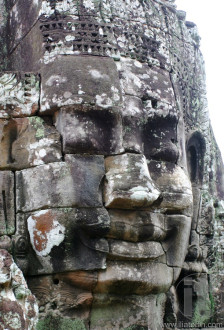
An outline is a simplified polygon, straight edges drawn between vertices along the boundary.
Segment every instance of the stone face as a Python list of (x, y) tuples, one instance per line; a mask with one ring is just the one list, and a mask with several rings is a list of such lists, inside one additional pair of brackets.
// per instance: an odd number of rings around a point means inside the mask
[(56, 162), (61, 160), (61, 151), (60, 136), (56, 130), (51, 126), (45, 123), (44, 120), (39, 117), (31, 117), (29, 118), (18, 118), (7, 120), (0, 120), (1, 134), (0, 151), (2, 156), (0, 162), (0, 168), (5, 169), (22, 169), (51, 162)]
[(47, 113), (63, 106), (73, 106), (85, 103), (94, 105), (100, 109), (110, 109), (121, 104), (121, 94), (117, 70), (113, 60), (108, 58), (101, 58), (100, 60), (96, 57), (69, 57), (65, 59), (62, 57), (58, 57), (57, 62), (53, 62), (46, 65), (42, 74), (42, 83), (41, 106), (40, 113)]
[[(28, 3), (24, 0), (0, 1), (0, 68), (0, 186), (2, 190), (0, 201), (0, 247), (12, 253), (17, 264), (26, 276), (29, 286), (37, 297), (40, 311), (37, 329), (117, 329), (128, 330), (132, 329), (159, 330), (166, 323), (187, 322), (192, 324), (204, 321), (223, 322), (223, 307), (221, 301), (223, 290), (223, 260), (224, 172), (223, 163), (210, 126), (207, 105), (203, 61), (199, 47), (199, 37), (194, 23), (185, 21), (185, 14), (177, 11), (173, 0), (106, 0), (33, 0)], [(26, 300), (30, 295), (17, 297), (18, 281), (24, 281), (16, 271), (16, 281), (12, 280), (15, 269), (8, 254), (2, 254), (1, 277), (7, 281), (1, 286), (0, 329), (33, 329), (36, 321), (35, 303)], [(185, 317), (183, 308), (188, 288), (192, 294), (192, 317)], [(209, 308), (214, 306), (215, 310), (211, 316)], [(18, 312), (17, 325), (15, 316), (14, 311)], [(189, 275), (193, 278), (189, 286)]]
[(56, 117), (56, 127), (62, 136), (63, 144), (63, 151), (66, 153), (108, 154), (115, 154), (124, 151), (122, 144), (122, 130), (121, 119), (119, 113), (115, 113), (111, 110), (97, 110), (92, 107), (88, 110), (78, 111), (75, 109), (70, 109), (70, 112), (66, 109), (60, 110)]
[(17, 191), (17, 211), (21, 211), (25, 212), (40, 209), (60, 206), (65, 207), (77, 206), (82, 207), (98, 207), (102, 206), (102, 202), (100, 185), (104, 174), (104, 170), (103, 157), (99, 156), (80, 156), (66, 155), (66, 162), (54, 163), (40, 166), (30, 169), (23, 170), (16, 173)]
[(160, 193), (154, 184), (149, 174), (145, 157), (141, 155), (127, 154), (111, 157), (107, 158), (105, 163), (106, 169), (106, 179), (104, 195), (105, 203), (106, 207), (113, 208), (120, 208), (129, 209), (145, 207), (149, 206), (159, 198)]
[(5, 250), (0, 249), (0, 283), (1, 287), (0, 294), (0, 322), (2, 329), (29, 329), (34, 330), (38, 319), (38, 306), (35, 297), (31, 293), (28, 287), (21, 271), (12, 259), (11, 255)]
[(1, 73), (0, 78), (0, 91), (1, 89), (0, 98), (0, 118), (19, 117), (34, 115), (38, 109), (39, 96), (40, 90), (39, 86), (40, 82), (39, 79), (39, 75), (31, 73), (19, 74), (12, 72), (8, 72), (6, 73)]
[(12, 172), (8, 171), (3, 171), (5, 172), (0, 172), (0, 193), (1, 191), (0, 200), (0, 235), (12, 235), (15, 231), (15, 202), (14, 197), (15, 199), (14, 192), (14, 175)]
[[(26, 252), (23, 252), (21, 242), (14, 241), (14, 249), (17, 262), (23, 270), (29, 275), (46, 274), (65, 271), (71, 271), (83, 269), (89, 270), (96, 269), (105, 268), (106, 264), (106, 255), (109, 250), (107, 241), (103, 238), (109, 229), (110, 220), (107, 211), (103, 208), (82, 208), (76, 209), (70, 208), (62, 209), (54, 209), (44, 210), (17, 216), (17, 222), (18, 230), (17, 235), (26, 241), (30, 241), (31, 245), (27, 246)], [(28, 264), (24, 264), (24, 260), (28, 259)]]

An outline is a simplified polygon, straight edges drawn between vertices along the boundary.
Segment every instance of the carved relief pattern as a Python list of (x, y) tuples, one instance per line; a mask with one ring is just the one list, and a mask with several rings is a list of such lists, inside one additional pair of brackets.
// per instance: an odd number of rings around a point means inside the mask
[(39, 96), (39, 86), (40, 78), (38, 74), (30, 73), (16, 73), (8, 72), (6, 73), (1, 73), (0, 78), (0, 118), (7, 118), (11, 115), (16, 117), (33, 115), (38, 109)]
[(67, 20), (47, 21), (46, 23), (42, 23), (40, 26), (41, 31), (42, 31), (45, 49), (49, 52), (54, 51), (55, 47), (67, 48), (71, 49), (71, 53), (75, 54), (107, 56), (117, 56), (118, 52), (117, 48), (113, 44), (113, 30), (111, 25), (107, 24), (102, 24), (85, 20), (71, 21), (73, 20), (65, 19)]

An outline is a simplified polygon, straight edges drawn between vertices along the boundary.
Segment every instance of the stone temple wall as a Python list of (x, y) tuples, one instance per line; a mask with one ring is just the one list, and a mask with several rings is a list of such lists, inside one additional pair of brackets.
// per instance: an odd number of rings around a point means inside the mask
[(185, 20), (185, 12), (176, 10), (174, 0), (0, 0), (0, 67), (0, 310), (0, 329), (151, 329), (155, 330), (175, 328), (170, 323), (179, 328), (205, 327), (210, 323), (216, 323), (216, 327), (224, 326), (224, 172), (223, 163), (210, 124), (207, 105), (204, 66), (196, 25)]

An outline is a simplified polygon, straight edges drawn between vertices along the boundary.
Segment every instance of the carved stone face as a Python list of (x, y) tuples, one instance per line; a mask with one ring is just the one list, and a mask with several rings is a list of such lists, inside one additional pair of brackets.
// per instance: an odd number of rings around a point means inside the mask
[[(89, 329), (125, 329), (131, 326), (158, 329), (158, 325), (176, 315), (174, 285), (183, 269), (180, 279), (193, 269), (206, 274), (207, 270), (202, 261), (208, 257), (208, 266), (212, 267), (214, 251), (219, 249), (212, 240), (216, 241), (214, 229), (219, 227), (214, 219), (214, 209), (224, 197), (222, 185), (223, 167), (211, 131), (207, 109), (203, 62), (199, 48), (199, 39), (195, 25), (185, 21), (185, 13), (177, 11), (173, 0), (35, 0), (27, 2), (11, 0), (0, 5), (8, 13), (0, 20), (3, 60), (0, 65), (3, 69), (0, 80), (0, 248), (8, 249), (26, 276), (29, 287), (38, 300), (41, 319), (48, 315), (84, 320)], [(183, 288), (179, 285), (180, 304), (184, 296)], [(196, 317), (200, 308), (195, 304)], [(3, 278), (5, 282), (5, 269), (3, 264)]]
[[(47, 274), (79, 270), (98, 271), (98, 280), (94, 290), (96, 293), (133, 294), (146, 295), (144, 294), (166, 292), (178, 277), (187, 251), (191, 222), (192, 190), (186, 171), (181, 165), (184, 159), (184, 152), (177, 137), (180, 115), (177, 111), (172, 85), (168, 73), (164, 70), (157, 68), (150, 68), (147, 64), (127, 58), (115, 63), (112, 58), (96, 57), (58, 57), (54, 62), (47, 64), (41, 74), (42, 87), (40, 115), (45, 116), (53, 113), (53, 121), (56, 129), (62, 137), (62, 150), (63, 160), (59, 161), (52, 138), (47, 140), (44, 130), (38, 142), (38, 156), (34, 161), (35, 167), (17, 171), (17, 200), (18, 224), (27, 223), (27, 229), (21, 229), (30, 240), (28, 251), (29, 265), (26, 271), (28, 275)], [(42, 125), (50, 126), (44, 118)], [(46, 152), (46, 145), (50, 148), (53, 152)], [(28, 145), (27, 149), (32, 151), (32, 146)], [(59, 139), (54, 132), (54, 139)], [(18, 251), (18, 261), (21, 256)]]
[[(165, 15), (162, 19), (160, 4), (156, 1), (136, 1), (129, 5), (123, 2), (116, 15), (114, 13), (122, 2), (110, 1), (109, 8), (104, 1), (84, 1), (52, 1), (37, 1), (31, 16), (37, 16), (38, 22), (22, 41), (20, 48), (16, 46), (18, 40), (11, 38), (11, 48), (15, 50), (11, 59), (17, 71), (31, 71), (25, 74), (13, 73), (1, 74), (0, 82), (4, 89), (3, 101), (0, 109), (0, 132), (4, 138), (0, 146), (2, 154), (0, 165), (4, 172), (4, 182), (14, 182), (15, 189), (4, 189), (5, 194), (10, 197), (10, 210), (3, 233), (12, 234), (16, 228), (14, 239), (14, 256), (18, 264), (29, 279), (30, 287), (46, 310), (51, 293), (61, 313), (67, 308), (65, 315), (70, 315), (74, 301), (78, 301), (83, 289), (87, 296), (80, 305), (90, 306), (93, 297), (116, 296), (142, 296), (142, 306), (147, 296), (166, 293), (179, 276), (187, 251), (190, 233), (193, 201), (191, 183), (187, 174), (183, 104), (177, 102), (180, 87), (182, 99), (186, 102), (185, 91), (186, 86), (178, 86), (171, 72), (179, 63), (173, 53), (176, 40), (170, 40), (170, 50), (166, 49)], [(21, 56), (17, 64), (16, 53), (23, 49), (23, 42), (28, 57)], [(68, 302), (65, 293), (76, 287)], [(12, 12), (12, 26), (16, 25), (16, 15)], [(13, 217), (16, 212), (16, 227)], [(157, 29), (161, 29), (161, 34), (157, 34)], [(43, 293), (39, 288), (44, 287)]]

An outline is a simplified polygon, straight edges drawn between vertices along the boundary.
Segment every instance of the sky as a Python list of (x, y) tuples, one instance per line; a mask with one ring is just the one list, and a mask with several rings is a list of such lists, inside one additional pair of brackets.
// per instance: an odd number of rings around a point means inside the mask
[(183, 10), (187, 12), (186, 20), (194, 22), (197, 25), (201, 39), (201, 49), (205, 62), (206, 75), (207, 93), (210, 117), (215, 137), (222, 155), (223, 160), (224, 162), (224, 34), (224, 0), (176, 0), (177, 9)]

